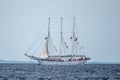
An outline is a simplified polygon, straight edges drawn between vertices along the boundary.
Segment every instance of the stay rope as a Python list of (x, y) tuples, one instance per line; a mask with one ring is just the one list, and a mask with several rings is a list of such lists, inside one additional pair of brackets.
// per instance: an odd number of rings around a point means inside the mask
[[(41, 27), (40, 32), (37, 34), (36, 38), (33, 41), (29, 48), (28, 48), (28, 50), (26, 50), (26, 53), (29, 53), (31, 49), (32, 50), (33, 48), (39, 41), (40, 40), (42, 35), (40, 36), (40, 34), (42, 33), (43, 30), (45, 25), (45, 26), (48, 20), (46, 20), (42, 27)], [(38, 39), (38, 37), (40, 38)], [(40, 36), (40, 37), (39, 36)]]

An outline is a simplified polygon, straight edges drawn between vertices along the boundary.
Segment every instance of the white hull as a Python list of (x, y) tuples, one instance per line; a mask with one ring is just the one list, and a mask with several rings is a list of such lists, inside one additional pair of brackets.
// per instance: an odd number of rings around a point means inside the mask
[(39, 63), (37, 64), (44, 65), (81, 65), (85, 63), (85, 61), (63, 61), (65, 62), (57, 61), (45, 61), (41, 60), (37, 62)]
[(77, 60), (72, 59), (74, 60), (70, 61), (68, 60), (70, 59), (69, 57), (67, 61), (65, 58), (63, 61), (58, 61), (60, 60), (56, 59), (56, 62), (54, 58), (48, 59), (42, 59), (32, 56), (28, 56), (30, 55), (25, 54), (26, 56), (33, 60), (39, 61), (38, 62), (38, 64), (43, 65), (80, 65), (84, 64), (87, 60), (91, 60), (88, 58), (84, 58), (84, 56), (82, 60), (77, 59)]

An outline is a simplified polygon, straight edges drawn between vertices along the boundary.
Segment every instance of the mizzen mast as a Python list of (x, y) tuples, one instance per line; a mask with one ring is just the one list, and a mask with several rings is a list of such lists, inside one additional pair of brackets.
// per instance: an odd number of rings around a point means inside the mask
[(73, 50), (72, 48), (73, 52), (72, 50), (72, 55), (73, 57), (74, 53), (75, 48), (74, 50), (75, 46), (75, 17), (73, 17), (73, 35), (72, 39), (73, 37), (73, 42), (72, 46)]
[(60, 37), (61, 35), (60, 42), (60, 56), (62, 56), (62, 48), (63, 36), (62, 28), (63, 22), (63, 17), (61, 17), (61, 32)]

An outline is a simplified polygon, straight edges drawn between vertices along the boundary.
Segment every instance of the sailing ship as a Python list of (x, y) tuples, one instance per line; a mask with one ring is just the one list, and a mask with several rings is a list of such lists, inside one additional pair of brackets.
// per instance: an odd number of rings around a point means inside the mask
[(50, 26), (51, 28), (50, 23), (51, 19), (52, 18), (48, 17), (48, 26), (47, 37), (45, 37), (45, 42), (43, 48), (41, 52), (40, 57), (35, 57), (37, 56), (30, 55), (27, 53), (25, 53), (25, 57), (26, 56), (31, 59), (34, 60), (38, 61), (39, 64), (44, 65), (74, 65), (83, 64), (88, 60), (90, 60), (90, 58), (85, 55), (81, 55), (80, 53), (78, 54), (76, 54), (77, 50), (76, 48), (79, 47), (78, 37), (76, 36), (75, 27), (75, 17), (72, 18), (73, 22), (73, 26), (72, 37), (70, 37), (72, 43), (70, 44), (72, 45), (71, 49), (71, 53), (69, 54), (65, 54), (65, 49), (69, 47), (68, 46), (66, 42), (64, 42), (63, 32), (62, 28), (63, 30), (63, 25), (62, 27), (63, 21), (63, 17), (60, 17), (61, 24), (60, 37), (60, 43), (59, 52), (55, 49), (55, 50), (57, 53), (57, 55), (51, 55), (54, 54), (50, 49), (52, 48), (50, 47), (54, 48), (55, 48), (55, 46), (53, 47), (51, 44), (52, 36), (51, 38), (50, 31)]

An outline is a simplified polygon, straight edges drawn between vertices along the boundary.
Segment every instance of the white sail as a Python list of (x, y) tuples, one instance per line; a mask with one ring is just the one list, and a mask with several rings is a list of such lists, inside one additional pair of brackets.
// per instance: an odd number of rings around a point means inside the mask
[(48, 40), (46, 40), (46, 44), (45, 42), (43, 49), (42, 48), (42, 52), (40, 56), (41, 59), (45, 59), (48, 58), (48, 51), (47, 47), (48, 49), (47, 43), (48, 45)]

